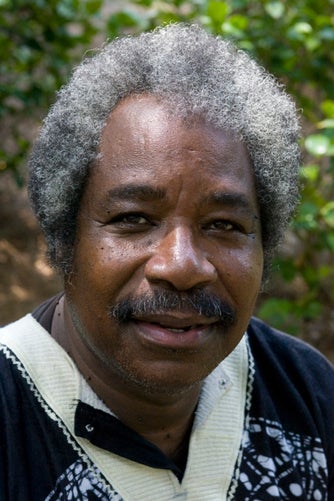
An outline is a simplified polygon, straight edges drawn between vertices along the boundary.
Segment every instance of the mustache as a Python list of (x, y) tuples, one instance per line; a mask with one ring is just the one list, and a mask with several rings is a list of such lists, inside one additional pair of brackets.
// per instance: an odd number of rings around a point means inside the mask
[(160, 291), (156, 289), (150, 293), (143, 294), (137, 298), (130, 295), (113, 305), (109, 310), (109, 315), (121, 323), (129, 321), (137, 317), (148, 315), (165, 314), (175, 312), (185, 312), (190, 314), (194, 313), (201, 316), (209, 318), (215, 318), (227, 328), (232, 326), (236, 319), (236, 312), (227, 302), (223, 301), (215, 295), (201, 289), (196, 289), (185, 292), (181, 292), (169, 290)]

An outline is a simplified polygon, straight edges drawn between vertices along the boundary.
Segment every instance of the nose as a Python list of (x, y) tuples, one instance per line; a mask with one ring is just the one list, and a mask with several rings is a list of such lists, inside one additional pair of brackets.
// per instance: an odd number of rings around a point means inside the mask
[(196, 242), (191, 230), (183, 226), (178, 226), (164, 236), (159, 243), (153, 254), (147, 262), (145, 268), (146, 279), (152, 283), (165, 283), (180, 291), (210, 284), (217, 278), (217, 272), (215, 267), (208, 259), (202, 248)]

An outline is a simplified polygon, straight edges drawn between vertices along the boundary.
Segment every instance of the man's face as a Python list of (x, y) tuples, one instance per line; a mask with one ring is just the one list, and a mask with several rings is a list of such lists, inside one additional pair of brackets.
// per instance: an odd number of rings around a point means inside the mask
[(112, 113), (102, 135), (99, 159), (93, 167), (84, 192), (79, 215), (72, 275), (66, 284), (66, 296), (71, 306), (73, 321), (80, 335), (81, 352), (87, 350), (108, 378), (119, 377), (130, 385), (165, 392), (181, 391), (201, 381), (234, 349), (247, 327), (261, 283), (263, 261), (260, 222), (251, 164), (245, 146), (229, 132), (216, 129), (198, 118), (186, 123), (172, 114), (152, 96), (126, 97)]

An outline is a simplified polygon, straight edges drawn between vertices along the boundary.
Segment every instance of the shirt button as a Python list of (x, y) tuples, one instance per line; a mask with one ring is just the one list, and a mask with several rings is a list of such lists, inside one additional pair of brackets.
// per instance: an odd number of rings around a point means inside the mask
[(219, 386), (223, 389), (225, 388), (227, 384), (227, 380), (225, 379), (221, 379), (219, 382)]

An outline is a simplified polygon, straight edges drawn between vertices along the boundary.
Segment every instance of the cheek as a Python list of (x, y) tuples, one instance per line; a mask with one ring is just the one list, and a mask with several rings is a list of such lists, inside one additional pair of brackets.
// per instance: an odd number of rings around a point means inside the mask
[[(83, 240), (81, 238), (74, 257), (74, 279), (73, 284), (81, 287), (81, 292), (88, 296), (92, 295), (93, 291), (104, 297), (112, 298), (120, 293), (122, 288), (131, 282), (130, 288), (134, 287), (135, 280), (139, 280), (146, 257), (145, 248), (147, 252), (147, 246), (139, 249), (137, 246), (119, 239), (112, 239), (109, 235), (101, 237), (101, 235), (92, 234)], [(92, 301), (97, 300), (96, 293)]]
[(254, 304), (261, 287), (263, 268), (263, 257), (262, 246), (260, 243), (239, 250), (235, 249), (221, 252), (218, 268), (219, 268), (219, 276), (222, 283), (228, 288), (236, 303), (244, 306), (249, 303), (251, 308)]

